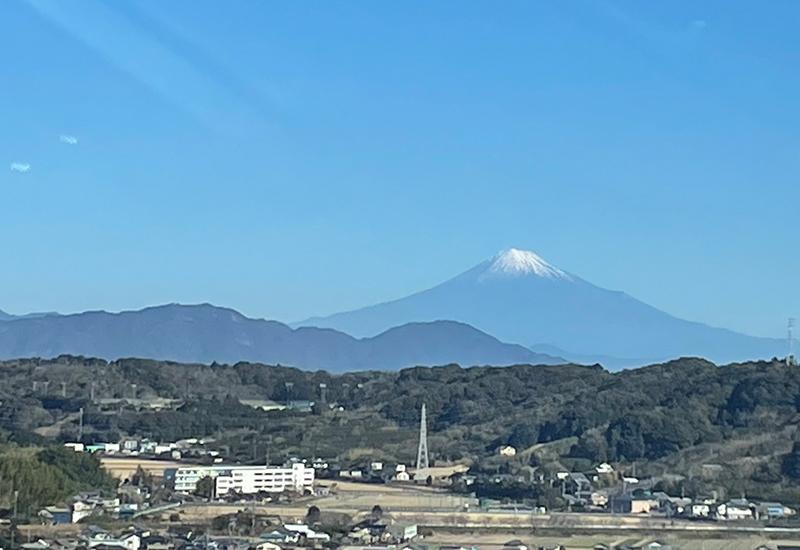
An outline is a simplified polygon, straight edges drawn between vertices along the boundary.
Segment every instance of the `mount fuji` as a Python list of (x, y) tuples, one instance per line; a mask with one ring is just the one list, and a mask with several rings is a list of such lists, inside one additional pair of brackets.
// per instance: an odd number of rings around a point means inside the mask
[(585, 362), (596, 360), (611, 367), (633, 366), (683, 356), (701, 356), (716, 362), (731, 362), (780, 356), (787, 346), (783, 340), (754, 337), (678, 318), (644, 303), (622, 292), (604, 289), (550, 264), (533, 252), (509, 249), (442, 284), (404, 298), (326, 317), (308, 319), (298, 325), (333, 328), (358, 337), (368, 337), (404, 323), (452, 320), (467, 323), (504, 341), (525, 345), (537, 351), (556, 354), (571, 360)]

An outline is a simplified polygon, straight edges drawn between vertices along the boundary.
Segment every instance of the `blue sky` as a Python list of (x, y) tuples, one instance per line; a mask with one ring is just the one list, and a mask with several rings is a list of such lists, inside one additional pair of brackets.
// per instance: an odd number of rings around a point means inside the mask
[(395, 298), (437, 284), (507, 247), (531, 249), (558, 266), (606, 288), (622, 290), (673, 314), (758, 335), (783, 335), (787, 316), (800, 314), (798, 224), (800, 38), (796, 32), (800, 2), (578, 2), (318, 2), (71, 0), (12, 0), (0, 6), (0, 309), (15, 313), (47, 310), (126, 309), (167, 302), (209, 302), (233, 307), (249, 315), (291, 321)]

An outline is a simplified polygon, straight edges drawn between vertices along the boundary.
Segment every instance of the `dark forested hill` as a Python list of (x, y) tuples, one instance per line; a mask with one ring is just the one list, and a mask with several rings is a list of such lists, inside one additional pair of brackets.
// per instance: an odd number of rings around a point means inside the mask
[(534, 352), (520, 345), (506, 344), (466, 324), (447, 321), (410, 324), (392, 329), (376, 336), (359, 340), (332, 329), (308, 328), (293, 329), (279, 322), (248, 318), (233, 310), (207, 305), (186, 306), (174, 304), (115, 314), (101, 311), (69, 315), (48, 314), (20, 317), (0, 317), (0, 358), (33, 357), (53, 357), (63, 354), (94, 356), (111, 360), (123, 357), (140, 357), (188, 362), (225, 362), (252, 361), (334, 371), (377, 369), (396, 369), (410, 366), (455, 363), (465, 365), (530, 363), (535, 364), (558, 364), (566, 361), (549, 355)]
[[(520, 450), (515, 460), (525, 467), (587, 469), (608, 460), (622, 468), (636, 461), (639, 473), (675, 474), (733, 492), (787, 498), (783, 492), (800, 495), (800, 444), (794, 444), (800, 422), (800, 369), (775, 361), (718, 366), (703, 360), (688, 358), (614, 374), (596, 366), (543, 366), (410, 368), (395, 372), (352, 372), (339, 375), (249, 363), (204, 366), (130, 359), (113, 362), (77, 357), (62, 357), (54, 361), (26, 360), (0, 362), (0, 427), (13, 432), (52, 425), (79, 407), (86, 407), (86, 440), (103, 440), (129, 433), (162, 440), (213, 435), (233, 453), (248, 458), (270, 438), (275, 456), (312, 455), (351, 460), (353, 449), (385, 459), (413, 462), (420, 406), (427, 404), (431, 453), (439, 460), (491, 461), (500, 445), (510, 444)], [(144, 399), (156, 396), (181, 399), (183, 405), (175, 411), (145, 412), (122, 409), (106, 415), (95, 405), (100, 398), (131, 397)], [(314, 413), (256, 411), (240, 403), (239, 399), (276, 401), (315, 400)], [(718, 478), (708, 479), (701, 467), (709, 463), (723, 466)], [(60, 425), (62, 439), (75, 438), (75, 426), (68, 422)], [(325, 384), (325, 403), (320, 384)]]

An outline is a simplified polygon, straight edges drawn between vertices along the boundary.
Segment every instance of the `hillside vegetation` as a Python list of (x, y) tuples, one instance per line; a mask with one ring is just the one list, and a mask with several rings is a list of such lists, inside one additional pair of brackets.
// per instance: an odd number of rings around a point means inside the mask
[[(794, 443), (800, 418), (800, 370), (776, 361), (717, 366), (701, 359), (688, 358), (634, 370), (610, 373), (597, 366), (529, 366), (461, 368), (457, 366), (406, 369), (399, 372), (362, 372), (339, 375), (248, 363), (203, 366), (130, 359), (114, 362), (65, 356), (52, 361), (34, 359), (0, 362), (0, 425), (16, 434), (52, 425), (82, 407), (86, 409), (84, 440), (102, 441), (128, 434), (163, 440), (211, 436), (237, 460), (263, 461), (269, 451), (273, 461), (294, 454), (338, 459), (343, 464), (368, 457), (413, 462), (420, 406), (427, 404), (431, 450), (436, 461), (470, 460), (478, 469), (534, 467), (585, 470), (605, 460), (625, 468), (635, 462), (638, 473), (685, 475), (684, 489), (697, 492), (713, 490), (798, 501), (797, 483), (800, 479), (800, 444)], [(124, 408), (108, 412), (89, 401), (93, 383), (95, 397), (165, 397), (183, 400), (178, 410), (147, 412)], [(287, 411), (265, 412), (240, 404), (239, 399), (268, 399), (280, 403), (305, 399), (317, 402), (312, 413)], [(497, 448), (509, 444), (524, 452), (507, 464), (497, 464)], [(64, 440), (77, 438), (76, 422), (64, 422), (58, 436)], [(327, 403), (320, 403), (323, 383)]]

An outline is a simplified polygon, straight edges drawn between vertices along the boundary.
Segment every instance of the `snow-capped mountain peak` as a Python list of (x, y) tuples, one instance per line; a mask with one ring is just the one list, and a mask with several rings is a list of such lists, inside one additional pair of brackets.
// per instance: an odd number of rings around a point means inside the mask
[(553, 266), (536, 254), (532, 252), (512, 248), (500, 252), (494, 259), (492, 263), (481, 278), (494, 277), (514, 277), (533, 274), (542, 277), (556, 279), (554, 278), (572, 279), (569, 275), (563, 271)]

